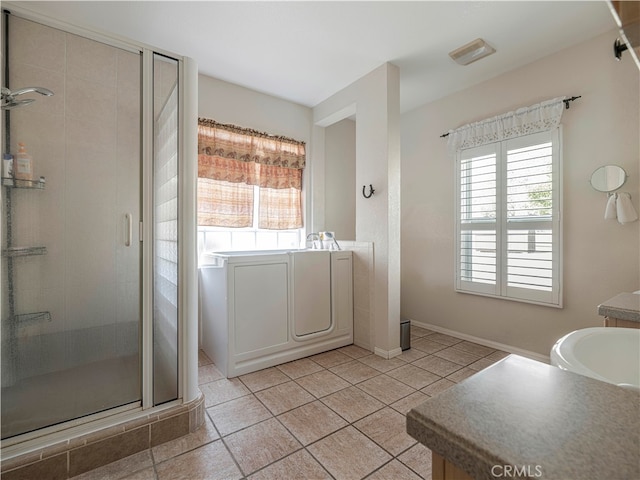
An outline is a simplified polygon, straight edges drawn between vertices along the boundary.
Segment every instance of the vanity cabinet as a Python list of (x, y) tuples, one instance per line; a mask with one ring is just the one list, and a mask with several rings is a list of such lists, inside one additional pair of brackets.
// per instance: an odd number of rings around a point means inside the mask
[(604, 326), (607, 327), (637, 328), (636, 329), (640, 328), (640, 323), (636, 321), (633, 321), (615, 318), (605, 317), (604, 320)]
[(440, 455), (435, 452), (432, 452), (432, 473), (431, 480), (473, 480), (473, 478), (464, 471)]
[(640, 328), (640, 294), (634, 293), (621, 293), (604, 302), (598, 306), (598, 314), (604, 317), (604, 327)]
[(640, 479), (640, 465), (638, 461), (638, 446), (640, 439), (640, 421), (637, 392), (515, 355), (511, 355), (414, 407), (407, 413), (406, 432), (433, 452), (432, 479), (508, 479), (512, 478), (545, 479)]

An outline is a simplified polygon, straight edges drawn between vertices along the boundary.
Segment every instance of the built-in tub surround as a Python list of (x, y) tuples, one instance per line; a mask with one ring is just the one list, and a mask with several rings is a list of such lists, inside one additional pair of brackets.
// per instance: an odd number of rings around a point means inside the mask
[[(351, 251), (353, 260), (353, 306), (354, 324), (353, 341), (355, 345), (370, 351), (374, 351), (374, 333), (373, 329), (374, 321), (373, 312), (374, 256), (374, 243), (366, 242), (337, 239), (343, 251)], [(201, 265), (206, 263), (200, 251)], [(252, 255), (256, 252), (245, 252)], [(271, 250), (261, 252), (275, 252)], [(200, 323), (200, 332), (203, 327)]]
[[(638, 451), (640, 443), (640, 397), (638, 393), (521, 357), (512, 355), (412, 409), (407, 416), (407, 432), (433, 451), (433, 478), (486, 479), (507, 478), (588, 479), (623, 479), (640, 478)], [(457, 477), (445, 475), (455, 472)], [(513, 474), (515, 467), (519, 474)]]
[(622, 293), (604, 302), (598, 306), (598, 314), (605, 317), (604, 322), (605, 326), (614, 327), (640, 328), (640, 294), (636, 293)]
[(200, 266), (200, 296), (202, 331), (202, 348), (224, 375), (230, 378), (347, 345), (353, 343), (353, 302), (352, 253), (347, 251), (309, 250), (281, 251), (231, 252), (207, 255), (208, 265)]
[(375, 318), (373, 310), (374, 284), (375, 278), (374, 257), (375, 251), (373, 242), (339, 240), (341, 248), (352, 252), (353, 258), (354, 316), (354, 334), (353, 341), (355, 345), (370, 351), (374, 351), (374, 324)]

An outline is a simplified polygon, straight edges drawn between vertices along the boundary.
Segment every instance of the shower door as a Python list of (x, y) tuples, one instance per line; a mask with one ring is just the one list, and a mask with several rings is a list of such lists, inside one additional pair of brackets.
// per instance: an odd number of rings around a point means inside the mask
[(179, 147), (177, 134), (179, 121), (178, 96), (178, 62), (174, 59), (155, 53), (153, 57), (153, 110), (154, 114), (153, 191), (153, 235), (154, 239), (153, 258), (153, 276), (154, 282), (153, 299), (153, 404), (158, 405), (178, 398), (178, 199)]
[[(54, 92), (52, 97), (39, 97), (34, 103), (3, 112), (3, 152), (16, 153), (18, 142), (23, 143), (33, 159), (34, 178), (45, 177), (35, 188), (2, 187), (2, 419), (2, 439), (108, 410), (136, 408), (141, 405), (141, 239), (139, 234), (142, 208), (141, 173), (141, 52), (125, 50), (9, 14), (8, 54), (2, 55), (8, 63), (8, 74), (2, 84), (12, 89), (30, 86), (44, 87)], [(35, 247), (29, 255), (12, 255), (15, 247)]]

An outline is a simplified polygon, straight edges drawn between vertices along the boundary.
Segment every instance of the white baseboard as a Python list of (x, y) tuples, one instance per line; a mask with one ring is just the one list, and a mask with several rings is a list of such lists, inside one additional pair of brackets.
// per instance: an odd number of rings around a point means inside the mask
[(367, 343), (362, 342), (354, 339), (354, 340), (353, 344), (368, 351), (373, 352), (374, 349)]
[(409, 319), (412, 325), (449, 335), (492, 348), (525, 357), (548, 364), (550, 363), (550, 357), (533, 352), (508, 345), (488, 340), (451, 330), (438, 326)]
[(390, 359), (394, 357), (398, 356), (402, 354), (402, 352), (401, 348), (394, 349), (390, 351), (386, 351), (381, 349), (375, 346), (374, 353), (377, 355), (385, 359)]

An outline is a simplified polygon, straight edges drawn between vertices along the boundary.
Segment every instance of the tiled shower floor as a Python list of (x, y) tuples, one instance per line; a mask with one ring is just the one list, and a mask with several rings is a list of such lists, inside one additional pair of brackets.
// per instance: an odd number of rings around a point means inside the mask
[(238, 479), (348, 479), (393, 480), (431, 478), (431, 452), (405, 433), (405, 415), (414, 406), (506, 356), (507, 353), (421, 328), (412, 327), (412, 348), (398, 357), (385, 360), (353, 345), (231, 379), (224, 378), (202, 351), (199, 356), (199, 384), (205, 396), (206, 412), (205, 425), (194, 433), (76, 477), (76, 479), (155, 479), (159, 480)]
[(139, 400), (138, 355), (116, 357), (20, 380), (14, 384), (1, 389), (2, 407), (1, 427), (3, 437), (9, 437), (41, 428)]

